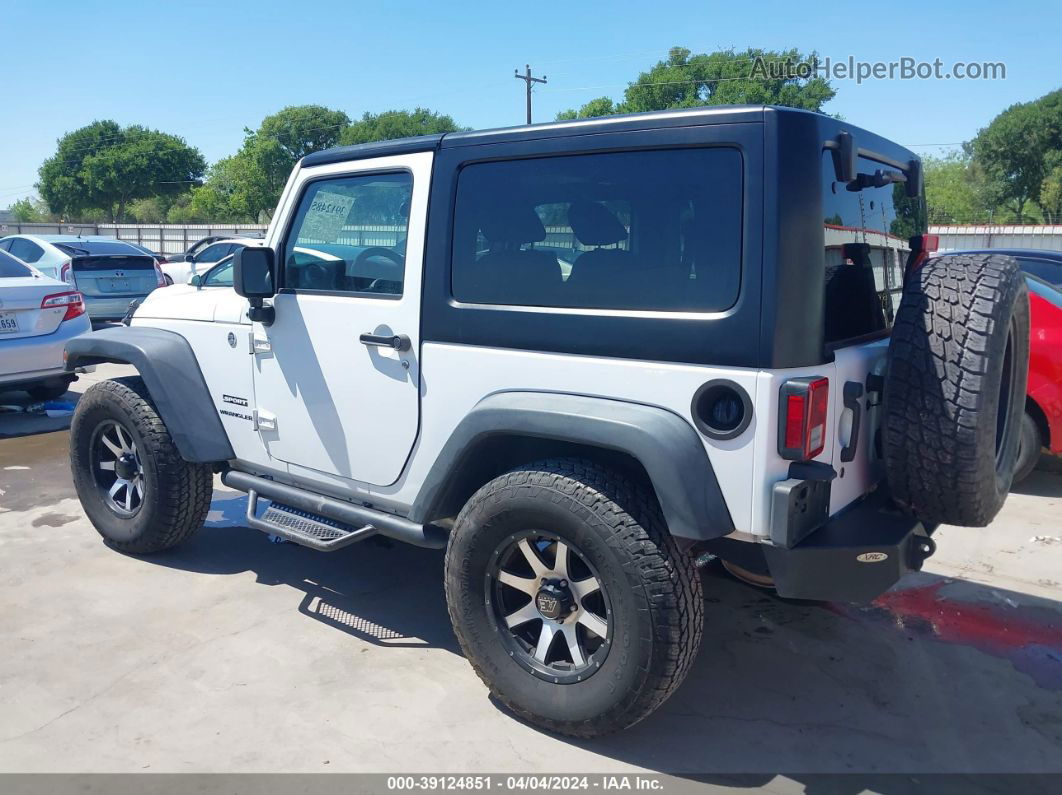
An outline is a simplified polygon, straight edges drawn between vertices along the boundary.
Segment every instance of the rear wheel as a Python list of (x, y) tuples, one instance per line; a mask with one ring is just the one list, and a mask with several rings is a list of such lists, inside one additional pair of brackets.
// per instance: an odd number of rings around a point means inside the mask
[(102, 382), (91, 387), (79, 401), (71, 426), (71, 467), (77, 493), (89, 519), (108, 545), (126, 552), (151, 553), (168, 549), (188, 539), (201, 527), (209, 509), (214, 479), (209, 465), (184, 462), (140, 379), (135, 377)]
[(886, 470), (894, 499), (924, 521), (969, 526), (986, 526), (1001, 508), (1014, 476), (1025, 397), (1029, 340), (1029, 309), (1026, 282), (1013, 258), (987, 255), (961, 255), (933, 258), (908, 277), (891, 338), (886, 376), (883, 427)]
[(462, 649), (493, 695), (523, 718), (550, 731), (579, 736), (594, 736), (625, 728), (650, 714), (677, 688), (688, 672), (700, 641), (704, 613), (700, 579), (689, 557), (678, 551), (650, 490), (587, 462), (566, 459), (538, 462), (508, 473), (488, 483), (471, 498), (456, 521), (447, 549), (445, 578), (448, 607)]

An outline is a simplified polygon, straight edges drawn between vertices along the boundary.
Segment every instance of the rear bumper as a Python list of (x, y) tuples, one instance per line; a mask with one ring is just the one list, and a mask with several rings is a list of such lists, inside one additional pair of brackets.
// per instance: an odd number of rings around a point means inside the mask
[(785, 598), (847, 602), (869, 602), (890, 588), (909, 572), (920, 570), (924, 561), (936, 550), (931, 535), (937, 526), (927, 526), (894, 508), (887, 488), (882, 487), (823, 523), (790, 546), (777, 543), (741, 541), (725, 538), (706, 543), (707, 550), (753, 573), (770, 577), (778, 594)]
[(77, 336), (92, 330), (88, 317), (83, 316), (65, 321), (51, 334), (15, 339), (0, 339), (0, 384), (9, 385), (30, 383), (69, 375), (64, 366), (64, 349), (67, 342)]
[(774, 545), (762, 545), (767, 568), (778, 592), (782, 597), (815, 600), (869, 602), (887, 590), (909, 572), (920, 570), (924, 562), (936, 549), (930, 537), (936, 526), (926, 526), (895, 508), (886, 488), (882, 487), (861, 501), (833, 517), (791, 548)]

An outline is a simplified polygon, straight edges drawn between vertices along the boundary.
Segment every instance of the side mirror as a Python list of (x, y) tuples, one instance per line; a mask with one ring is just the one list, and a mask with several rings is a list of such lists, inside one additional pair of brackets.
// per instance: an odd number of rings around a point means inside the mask
[(188, 283), (193, 286), (200, 288), (202, 283), (202, 278), (200, 274), (193, 274), (189, 279)]
[(253, 301), (272, 297), (275, 293), (274, 281), (275, 255), (272, 249), (258, 246), (248, 246), (237, 251), (234, 255), (233, 285), (236, 293)]

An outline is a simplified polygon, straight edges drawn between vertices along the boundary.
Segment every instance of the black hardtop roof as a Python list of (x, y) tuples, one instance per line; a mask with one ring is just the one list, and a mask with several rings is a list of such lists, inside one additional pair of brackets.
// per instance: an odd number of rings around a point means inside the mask
[(301, 159), (302, 168), (374, 157), (432, 151), (440, 149), (488, 144), (530, 141), (569, 136), (693, 126), (708, 124), (763, 123), (769, 115), (787, 117), (802, 124), (816, 124), (831, 137), (843, 129), (852, 133), (861, 149), (865, 143), (881, 154), (888, 154), (903, 161), (916, 158), (915, 154), (898, 145), (868, 131), (824, 114), (788, 107), (761, 105), (721, 105), (696, 108), (646, 112), (586, 119), (559, 121), (503, 128), (427, 135), (338, 147), (310, 154)]
[[(765, 106), (724, 105), (698, 108), (650, 112), (471, 131), (426, 135), (331, 148), (305, 156), (300, 163), (305, 167), (365, 158), (430, 151), (442, 148), (500, 142), (530, 140), (576, 134), (592, 134), (601, 132), (644, 129), (705, 123), (761, 122)], [(807, 112), (786, 108), (781, 110), (797, 113)]]

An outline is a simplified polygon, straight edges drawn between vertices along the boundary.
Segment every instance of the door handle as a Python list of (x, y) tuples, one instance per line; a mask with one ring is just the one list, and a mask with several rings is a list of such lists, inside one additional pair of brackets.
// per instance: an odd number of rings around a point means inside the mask
[(840, 452), (840, 462), (847, 463), (853, 461), (855, 457), (859, 442), (861, 420), (861, 406), (859, 399), (864, 393), (864, 386), (857, 382), (849, 381), (844, 384), (843, 391), (843, 408), (852, 410), (853, 415), (851, 435), (848, 444)]
[(409, 337), (405, 335), (395, 335), (391, 336), (363, 333), (358, 337), (361, 343), (368, 346), (386, 347), (391, 348), (397, 351), (404, 351), (411, 349), (411, 342)]

